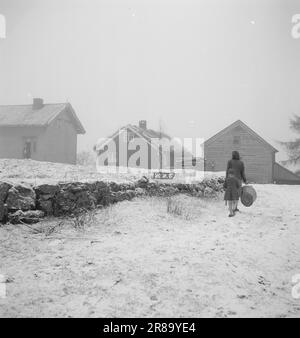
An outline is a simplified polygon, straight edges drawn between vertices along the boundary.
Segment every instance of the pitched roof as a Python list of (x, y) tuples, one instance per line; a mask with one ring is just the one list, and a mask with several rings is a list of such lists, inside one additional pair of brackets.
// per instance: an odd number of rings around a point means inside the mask
[[(285, 177), (274, 177), (275, 180), (285, 180), (283, 179), (289, 180), (290, 178), (288, 177), (293, 177), (293, 180), (298, 181), (300, 181), (300, 176), (299, 176), (287, 168), (276, 162), (274, 164), (275, 168), (277, 165), (277, 171), (282, 171), (280, 172), (284, 174), (289, 176)], [(278, 172), (277, 173), (278, 175)]]
[(170, 140), (171, 140), (171, 137), (164, 133), (155, 132), (154, 130), (150, 129), (143, 129), (139, 127), (134, 125), (129, 124), (119, 129), (110, 136), (106, 138), (101, 142), (96, 145), (98, 149), (103, 147), (113, 139), (117, 136), (124, 132), (125, 130), (129, 130), (134, 133), (139, 137), (145, 139), (149, 145), (153, 146), (154, 145), (150, 143), (151, 138), (166, 138)]
[(133, 131), (137, 133), (140, 137), (143, 137), (148, 139), (155, 138), (166, 138), (170, 140), (171, 140), (171, 137), (168, 135), (162, 132), (158, 132), (153, 130), (154, 129), (145, 129), (138, 127), (140, 126), (133, 125), (129, 125), (129, 128)]
[(239, 126), (243, 128), (248, 131), (248, 133), (255, 137), (260, 143), (269, 149), (274, 152), (278, 152), (278, 150), (271, 145), (244, 123), (240, 120), (238, 120), (233, 123), (216, 134), (204, 142), (204, 146), (206, 146), (228, 132)]
[(42, 108), (38, 109), (33, 109), (32, 104), (28, 105), (4, 105), (0, 106), (0, 127), (27, 127), (31, 126), (40, 127), (49, 125), (61, 112), (67, 109), (70, 114), (78, 134), (84, 134), (85, 130), (75, 113), (75, 112), (70, 103), (58, 103), (56, 104), (44, 104)]
[[(151, 144), (151, 139), (154, 138), (160, 139), (161, 138), (165, 138), (171, 141), (173, 137), (171, 137), (165, 133), (161, 132), (158, 132), (151, 129), (145, 129), (141, 128), (138, 126), (130, 124), (127, 125), (119, 129), (109, 137), (96, 144), (96, 149), (101, 149), (117, 136), (121, 134), (126, 130), (129, 130), (134, 133), (140, 138), (144, 138), (149, 145), (159, 151), (159, 150), (152, 142)], [(185, 148), (185, 150), (186, 154), (190, 153), (188, 149)]]

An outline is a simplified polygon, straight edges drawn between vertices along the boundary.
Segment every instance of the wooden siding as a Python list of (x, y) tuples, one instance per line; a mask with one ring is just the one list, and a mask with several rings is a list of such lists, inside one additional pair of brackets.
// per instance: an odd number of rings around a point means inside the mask
[[(245, 169), (246, 177), (249, 182), (264, 183), (273, 183), (273, 175), (274, 151), (272, 151), (261, 142), (261, 140), (255, 137), (244, 128), (240, 126), (238, 126), (210, 142), (204, 146), (205, 166), (205, 170), (222, 171), (226, 170), (228, 160), (231, 159), (231, 155), (234, 150), (239, 151), (241, 158), (245, 165)], [(240, 144), (235, 144), (233, 140), (240, 140)]]
[(37, 145), (37, 150), (32, 152), (32, 160), (40, 160), (39, 147), (38, 147), (41, 135), (43, 135), (45, 129), (41, 127), (0, 127), (0, 158), (21, 159), (23, 158), (24, 140), (28, 138), (35, 138)]
[(31, 157), (33, 160), (54, 162), (74, 164), (76, 163), (77, 141), (77, 132), (69, 116), (66, 112), (62, 112), (47, 128), (41, 127), (0, 127), (0, 158), (12, 158), (23, 159), (24, 139), (29, 138), (34, 139), (36, 143), (36, 150), (31, 152)]
[(77, 133), (73, 124), (70, 119), (69, 115), (65, 112), (62, 112), (50, 125), (45, 132), (41, 138), (40, 143), (40, 151), (41, 160), (46, 161), (63, 163), (76, 164), (77, 140)]

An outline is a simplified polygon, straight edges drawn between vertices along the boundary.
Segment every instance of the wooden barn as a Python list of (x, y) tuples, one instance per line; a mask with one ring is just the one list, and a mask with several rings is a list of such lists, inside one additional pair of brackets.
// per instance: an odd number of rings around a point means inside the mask
[(264, 183), (300, 184), (300, 177), (275, 162), (275, 156), (278, 150), (276, 149), (240, 120), (236, 121), (215, 135), (204, 142), (204, 152), (205, 170), (210, 171), (222, 171), (226, 170), (227, 162), (231, 157), (232, 150), (239, 151), (241, 158), (244, 161), (246, 170), (246, 176), (249, 182)]
[(35, 98), (32, 105), (12, 105), (0, 106), (0, 158), (17, 158), (15, 159), (29, 158), (34, 160), (74, 164), (76, 163), (77, 151), (77, 135), (86, 133), (75, 112), (70, 103), (48, 104), (44, 104), (42, 99)]

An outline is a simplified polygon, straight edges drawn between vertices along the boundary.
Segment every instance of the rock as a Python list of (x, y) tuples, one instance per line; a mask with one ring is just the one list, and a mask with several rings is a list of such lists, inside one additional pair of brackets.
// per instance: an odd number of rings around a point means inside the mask
[(201, 183), (198, 183), (196, 188), (197, 192), (199, 192), (203, 193), (205, 189), (205, 184)]
[(131, 200), (134, 196), (135, 198), (135, 192), (132, 190), (129, 190), (125, 191), (120, 191), (112, 193), (113, 195), (113, 202), (120, 202), (126, 200)]
[(108, 206), (106, 205), (110, 204), (111, 196), (111, 191), (108, 183), (107, 182), (99, 181), (100, 182), (96, 182), (96, 186), (94, 191), (93, 192), (93, 196), (95, 197), (97, 205)]
[(76, 194), (76, 206), (80, 208), (91, 209), (95, 208), (96, 202), (96, 200), (94, 196), (88, 191), (81, 191)]
[(8, 210), (21, 210), (25, 211), (30, 210), (35, 208), (36, 204), (36, 195), (32, 187), (28, 185), (23, 184), (19, 184), (14, 186), (9, 189), (8, 194), (6, 201), (7, 206)]
[(167, 196), (172, 196), (177, 193), (178, 193), (179, 190), (174, 186), (170, 186), (160, 185), (159, 189), (159, 193), (164, 195)]
[[(93, 193), (86, 189), (88, 187), (82, 184), (83, 190), (79, 189), (80, 185), (71, 184), (69, 185), (64, 185), (62, 190), (59, 191), (55, 196), (53, 200), (53, 212), (54, 216), (57, 216), (74, 213), (78, 209), (91, 209), (95, 208), (97, 202), (95, 197)], [(43, 203), (42, 205), (46, 207)], [(50, 209), (50, 205), (46, 205), (49, 206)]]
[(145, 189), (138, 187), (135, 189), (135, 194), (136, 196), (140, 196), (145, 195)]
[(51, 200), (44, 200), (46, 201), (40, 200), (42, 201), (38, 201), (38, 208), (43, 211), (46, 215), (51, 216), (49, 215), (53, 215), (53, 204)]
[(88, 184), (80, 182), (72, 182), (70, 183), (65, 183), (59, 184), (59, 188), (60, 192), (62, 190), (70, 192), (75, 194), (75, 193), (89, 190), (89, 188)]
[(175, 187), (169, 186), (171, 187), (167, 187), (165, 191), (166, 194), (171, 196), (172, 195), (176, 195), (174, 194), (178, 193), (178, 189)]
[(4, 203), (7, 197), (9, 189), (13, 186), (9, 183), (5, 182), (0, 182), (0, 202), (3, 202)]
[(27, 224), (31, 224), (38, 223), (42, 217), (43, 218), (45, 216), (44, 212), (40, 210), (33, 210), (25, 211), (19, 210), (14, 213), (8, 215), (8, 219), (10, 223), (15, 224), (21, 223), (22, 222)]
[(188, 184), (181, 183), (177, 183), (179, 184), (176, 184), (177, 189), (182, 192), (184, 192), (188, 191)]
[(218, 177), (217, 182), (218, 180), (218, 183), (222, 185), (222, 183), (223, 185), (225, 181), (225, 177), (221, 176), (223, 177)]
[(9, 189), (13, 186), (12, 185), (8, 183), (4, 182), (0, 182), (0, 222), (5, 222), (5, 221), (7, 217), (8, 210), (7, 209), (7, 205), (5, 204), (8, 194)]
[(59, 187), (56, 185), (43, 184), (43, 185), (38, 186), (34, 188), (35, 191), (37, 196), (39, 197), (42, 196), (48, 196), (49, 198), (54, 196), (59, 190)]
[(130, 200), (134, 198), (135, 196), (135, 190), (129, 189), (127, 190), (126, 191), (126, 195), (128, 200)]
[(46, 215), (53, 215), (53, 201), (56, 195), (59, 191), (59, 187), (60, 186), (56, 185), (43, 184), (34, 188), (35, 191), (37, 196), (37, 207), (38, 209), (43, 211)]
[(195, 196), (199, 198), (203, 197), (204, 196), (204, 192), (202, 191), (198, 191)]
[(137, 187), (145, 188), (149, 182), (149, 179), (145, 176), (142, 177), (142, 178), (138, 180), (137, 185)]
[(109, 189), (109, 183), (104, 181), (97, 181), (95, 185), (95, 188), (98, 190), (105, 190)]
[(0, 223), (6, 223), (8, 214), (8, 209), (6, 204), (0, 202)]
[(211, 188), (210, 187), (206, 187), (204, 190), (203, 196), (204, 195), (206, 197), (211, 197), (215, 195), (215, 191)]
[(202, 184), (206, 185), (205, 186), (210, 188), (214, 190), (215, 191), (222, 191), (223, 189), (223, 187), (224, 179), (220, 178), (210, 178), (212, 179), (207, 179), (203, 180)]
[(39, 196), (38, 199), (39, 200), (43, 201), (47, 201), (51, 199), (54, 199), (52, 198), (56, 195), (48, 194), (43, 194)]
[(159, 183), (155, 182), (149, 182), (145, 187), (146, 190), (149, 195), (154, 195), (160, 192), (159, 191), (161, 185)]
[(112, 195), (111, 203), (114, 203), (124, 201), (126, 198), (126, 194), (124, 192), (120, 191), (116, 192), (113, 192), (111, 193)]
[(124, 190), (135, 190), (136, 186), (136, 184), (134, 183), (129, 182), (131, 183), (126, 183), (124, 187)]
[(27, 211), (35, 208), (47, 215), (61, 216), (67, 214), (72, 214), (78, 210), (86, 210), (95, 208), (97, 206), (106, 206), (113, 203), (125, 200), (130, 200), (136, 196), (141, 196), (145, 195), (154, 196), (171, 196), (180, 193), (188, 194), (192, 196), (196, 196), (215, 197), (217, 193), (223, 190), (224, 177), (216, 177), (204, 180), (196, 184), (178, 183), (173, 182), (171, 183), (151, 181), (144, 175), (140, 180), (133, 182), (120, 183), (103, 181), (98, 181), (90, 183), (77, 182), (61, 183), (56, 185), (46, 184), (41, 185), (34, 188), (25, 184), (12, 185), (4, 182), (0, 183), (0, 221), (4, 222), (8, 219), (8, 214), (12, 213), (11, 219), (15, 219), (20, 214), (14, 215), (13, 213), (18, 210)]
[(118, 184), (115, 182), (109, 182), (109, 187), (111, 191), (116, 192), (120, 191), (121, 189), (122, 184)]

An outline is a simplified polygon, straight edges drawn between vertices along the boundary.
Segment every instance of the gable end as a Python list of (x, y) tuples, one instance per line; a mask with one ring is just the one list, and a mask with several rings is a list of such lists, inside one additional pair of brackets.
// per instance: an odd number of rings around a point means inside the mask
[(251, 135), (266, 148), (270, 151), (275, 153), (279, 151), (271, 145), (261, 137), (249, 127), (240, 120), (238, 120), (233, 123), (216, 134), (204, 142), (204, 147), (205, 147), (212, 143), (224, 135), (231, 132), (232, 131), (237, 128), (241, 128), (245, 130)]

